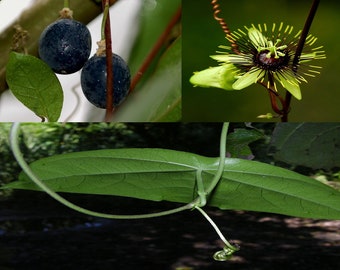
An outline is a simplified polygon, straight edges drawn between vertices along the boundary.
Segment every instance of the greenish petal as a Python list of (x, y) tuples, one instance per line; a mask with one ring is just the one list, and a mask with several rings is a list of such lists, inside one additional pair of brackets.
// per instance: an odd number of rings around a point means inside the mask
[(302, 98), (301, 92), (298, 80), (295, 78), (294, 74), (291, 70), (287, 71), (289, 70), (283, 72), (278, 72), (274, 73), (274, 78), (279, 81), (284, 88), (293, 95), (296, 99), (301, 100)]
[(255, 28), (251, 28), (249, 29), (248, 30), (248, 35), (251, 41), (256, 48), (262, 47), (268, 47), (268, 42), (266, 38), (267, 37), (264, 37), (260, 31)]
[[(249, 86), (255, 83), (264, 76), (264, 73), (263, 70), (259, 69), (260, 68), (253, 67), (246, 73), (239, 78), (232, 86), (235, 90), (240, 90)], [(263, 74), (261, 74), (262, 72)]]
[(213, 87), (220, 88), (226, 90), (236, 90), (232, 86), (235, 81), (235, 74), (237, 73), (237, 69), (234, 65), (230, 64), (227, 64), (215, 67), (211, 67), (207, 69), (197, 72), (190, 78), (190, 83), (195, 86), (204, 87)]

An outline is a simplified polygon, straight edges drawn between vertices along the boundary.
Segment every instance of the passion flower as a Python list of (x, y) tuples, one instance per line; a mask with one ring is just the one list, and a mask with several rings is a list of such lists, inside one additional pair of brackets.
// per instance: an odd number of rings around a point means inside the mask
[(207, 87), (216, 87), (228, 90), (241, 90), (255, 83), (260, 83), (266, 86), (267, 89), (277, 91), (277, 87), (276, 82), (278, 82), (297, 99), (301, 100), (300, 82), (307, 82), (305, 76), (315, 77), (319, 72), (320, 66), (310, 65), (309, 62), (313, 60), (324, 59), (325, 53), (322, 46), (317, 47), (313, 47), (317, 39), (312, 34), (307, 37), (303, 51), (296, 66), (293, 61), (301, 32), (300, 30), (293, 36), (293, 26), (284, 26), (282, 22), (278, 27), (275, 23), (269, 30), (266, 24), (256, 26), (252, 24), (251, 27), (245, 27), (245, 30), (241, 29), (231, 33), (226, 37), (231, 44), (236, 44), (238, 48), (237, 53), (231, 51), (231, 47), (227, 46), (220, 46), (218, 47), (227, 50), (211, 57), (219, 62), (219, 66), (197, 72), (190, 78), (190, 82), (196, 86)]

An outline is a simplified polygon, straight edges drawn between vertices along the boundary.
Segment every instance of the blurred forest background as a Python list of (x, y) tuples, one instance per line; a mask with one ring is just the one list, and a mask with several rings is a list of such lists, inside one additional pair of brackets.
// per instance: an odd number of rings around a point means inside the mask
[[(218, 22), (214, 20), (210, 1), (184, 0), (183, 5), (183, 54), (182, 58), (183, 64), (183, 121), (267, 121), (256, 119), (258, 115), (272, 112), (267, 91), (261, 85), (253, 85), (240, 91), (229, 91), (213, 88), (195, 88), (189, 83), (189, 79), (193, 72), (205, 69), (211, 66), (216, 66), (217, 62), (208, 56), (216, 54), (219, 45), (229, 45)], [(321, 1), (310, 31), (318, 39), (314, 46), (323, 46), (326, 53), (327, 59), (314, 61), (313, 64), (322, 66), (321, 74), (315, 78), (307, 78), (308, 83), (301, 83), (302, 101), (293, 98), (289, 117), (289, 121), (340, 121), (340, 113), (338, 102), (340, 98), (339, 83), (337, 79), (340, 69), (338, 46), (340, 40), (336, 26), (340, 24), (339, 12), (340, 8), (340, 2), (333, 0)], [(252, 24), (265, 23), (269, 25), (282, 23), (294, 26), (294, 34), (303, 27), (311, 6), (312, 0), (303, 0), (299, 1), (287, 0), (270, 1), (266, 0), (251, 1), (247, 0), (240, 0), (236, 1), (219, 1), (222, 10), (219, 16), (223, 17), (232, 31)], [(281, 88), (280, 93), (285, 94)]]

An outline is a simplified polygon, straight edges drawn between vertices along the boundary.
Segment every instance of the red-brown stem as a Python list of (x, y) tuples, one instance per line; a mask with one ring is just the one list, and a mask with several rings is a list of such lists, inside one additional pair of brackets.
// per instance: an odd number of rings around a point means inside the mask
[(290, 92), (286, 91), (286, 94), (284, 102), (283, 114), (281, 118), (281, 122), (288, 122), (288, 116), (290, 109), (290, 105), (292, 94), (291, 96)]
[[(296, 73), (299, 65), (299, 62), (302, 51), (310, 28), (313, 20), (315, 16), (320, 0), (314, 0), (307, 18), (303, 29), (299, 40), (295, 54), (293, 61), (293, 69), (294, 73)], [(285, 100), (285, 113), (281, 119), (283, 123), (288, 121), (288, 112), (289, 112), (292, 95), (289, 91), (286, 91)]]
[(239, 47), (238, 49), (238, 45), (231, 37), (231, 32), (227, 24), (224, 19), (218, 16), (221, 11), (220, 6), (218, 2), (218, 0), (212, 0), (211, 2), (213, 9), (213, 16), (215, 20), (219, 23), (222, 29), (231, 45), (232, 51), (236, 54), (240, 54)]
[(136, 73), (131, 82), (129, 93), (132, 92), (144, 73), (150, 65), (152, 61), (159, 51), (166, 40), (171, 31), (173, 27), (177, 24), (181, 17), (181, 8), (179, 8), (171, 19), (166, 28), (153, 47)]
[[(106, 68), (107, 72), (106, 91), (106, 111), (105, 120), (106, 122), (110, 122), (112, 118), (113, 114), (113, 100), (114, 102), (113, 93), (113, 75), (112, 54), (112, 43), (111, 36), (110, 19), (110, 15), (108, 11), (107, 17), (105, 23), (105, 33), (106, 55)], [(105, 6), (109, 4), (109, 0), (102, 0), (102, 7), (103, 11), (105, 10)]]
[[(275, 91), (273, 90), (274, 88), (274, 80), (273, 76), (269, 73), (269, 87), (267, 87), (268, 92), (270, 97), (271, 105), (272, 108), (274, 112), (281, 116), (285, 114), (285, 102), (281, 96)], [(277, 100), (279, 100), (281, 104), (282, 109), (279, 108), (277, 102)]]
[(271, 105), (272, 108), (274, 112), (280, 115), (282, 114), (282, 110), (280, 109), (279, 108), (277, 103), (277, 99), (278, 95), (277, 97), (272, 91), (268, 91), (270, 97)]

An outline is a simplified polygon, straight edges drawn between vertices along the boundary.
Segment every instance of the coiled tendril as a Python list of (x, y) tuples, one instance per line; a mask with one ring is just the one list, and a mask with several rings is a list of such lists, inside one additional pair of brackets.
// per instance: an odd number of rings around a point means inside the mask
[(211, 2), (213, 9), (213, 16), (215, 20), (219, 23), (222, 29), (231, 45), (231, 47), (234, 53), (239, 54), (240, 52), (237, 44), (234, 40), (230, 38), (231, 36), (231, 32), (227, 24), (224, 19), (218, 16), (218, 15), (221, 11), (220, 6), (218, 2), (218, 0), (212, 0)]

